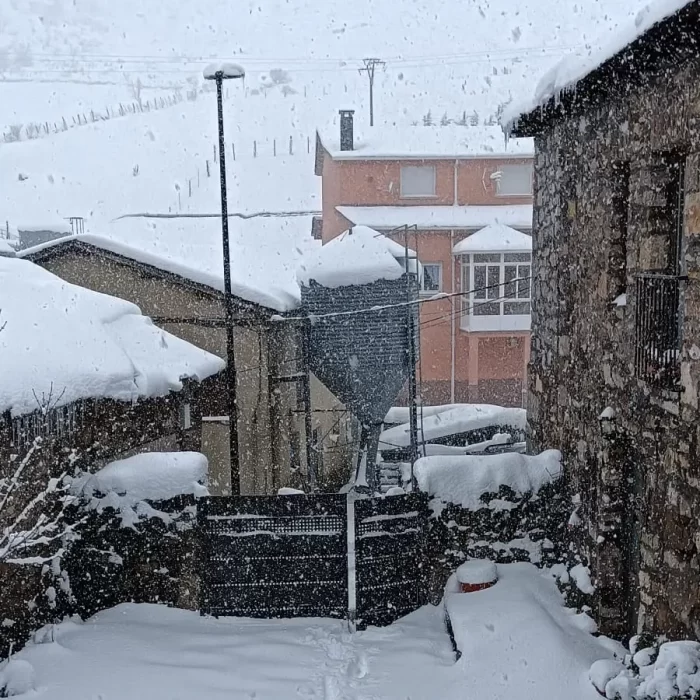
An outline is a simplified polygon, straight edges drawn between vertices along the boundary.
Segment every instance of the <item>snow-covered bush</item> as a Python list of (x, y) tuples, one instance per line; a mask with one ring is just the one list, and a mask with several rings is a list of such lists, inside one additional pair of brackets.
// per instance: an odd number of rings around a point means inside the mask
[(70, 611), (85, 617), (105, 608), (127, 601), (190, 605), (195, 595), (194, 582), (190, 582), (194, 553), (194, 539), (192, 528), (196, 515), (195, 497), (206, 495), (207, 460), (202, 454), (189, 452), (147, 453), (110, 463), (94, 474), (82, 474), (73, 480), (71, 490), (78, 500), (73, 509), (74, 517), (85, 520), (79, 529), (80, 538), (64, 560), (75, 602)]
[(700, 700), (700, 642), (692, 641), (680, 641), (666, 642), (661, 639), (651, 639), (638, 635), (630, 640), (629, 648), (630, 652), (623, 661), (600, 660), (593, 664), (589, 673), (590, 680), (599, 693), (610, 700)]
[(498, 563), (529, 562), (544, 568), (565, 562), (566, 550), (564, 546), (569, 505), (563, 491), (560, 478), (559, 453), (551, 451), (535, 457), (511, 453), (498, 455), (455, 457), (429, 457), (417, 461), (415, 472), (419, 487), (431, 496), (431, 512), (428, 549), (432, 556), (432, 590), (436, 597), (441, 591), (447, 575), (467, 559), (487, 559)]

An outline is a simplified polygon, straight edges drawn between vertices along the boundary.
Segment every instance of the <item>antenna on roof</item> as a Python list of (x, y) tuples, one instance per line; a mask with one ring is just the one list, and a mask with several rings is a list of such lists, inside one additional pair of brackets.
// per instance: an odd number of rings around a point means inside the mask
[(377, 66), (385, 67), (386, 65), (385, 61), (377, 58), (366, 58), (362, 60), (365, 67), (358, 69), (360, 74), (366, 71), (369, 83), (369, 90), (370, 100), (369, 104), (370, 116), (370, 126), (373, 126), (374, 122), (374, 101), (373, 96), (374, 86), (375, 70)]

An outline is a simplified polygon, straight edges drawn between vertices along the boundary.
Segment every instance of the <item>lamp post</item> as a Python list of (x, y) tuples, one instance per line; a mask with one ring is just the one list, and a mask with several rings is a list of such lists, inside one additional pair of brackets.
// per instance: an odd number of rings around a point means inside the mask
[(227, 196), (222, 86), (224, 80), (243, 79), (246, 73), (241, 66), (230, 63), (208, 65), (203, 72), (204, 79), (216, 81), (218, 118), (219, 158), (221, 199), (221, 213), (223, 257), (224, 295), (226, 336), (227, 374), (227, 399), (229, 418), (229, 439), (231, 482), (231, 495), (240, 495), (240, 468), (237, 421), (236, 376), (233, 325), (233, 306), (232, 299)]

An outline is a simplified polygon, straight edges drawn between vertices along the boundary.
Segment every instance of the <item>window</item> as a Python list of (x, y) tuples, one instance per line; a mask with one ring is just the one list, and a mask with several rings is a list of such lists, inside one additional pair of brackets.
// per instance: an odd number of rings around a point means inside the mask
[(610, 302), (626, 292), (627, 284), (627, 244), (629, 209), (630, 187), (630, 167), (628, 162), (617, 162), (612, 165), (611, 175), (612, 211), (610, 245), (608, 271)]
[(531, 299), (531, 253), (527, 252), (495, 253), (477, 253), (461, 256), (461, 290), (469, 293), (462, 296), (462, 329), (467, 330), (528, 330), (530, 325)]
[(442, 291), (442, 263), (422, 263), (423, 273), (421, 284), (421, 294), (433, 294)]
[(405, 198), (416, 197), (434, 197), (436, 194), (436, 177), (435, 166), (402, 166), (400, 176), (400, 185), (401, 197)]
[(503, 165), (499, 170), (500, 176), (497, 180), (497, 191), (499, 196), (528, 196), (532, 195), (533, 187), (533, 169), (531, 164), (521, 164), (517, 165)]

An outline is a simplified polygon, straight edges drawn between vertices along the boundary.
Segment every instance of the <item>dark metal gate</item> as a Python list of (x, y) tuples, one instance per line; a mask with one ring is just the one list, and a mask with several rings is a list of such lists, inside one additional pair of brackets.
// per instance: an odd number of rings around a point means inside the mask
[[(218, 616), (275, 617), (355, 617), (359, 626), (388, 624), (423, 605), (423, 545), (427, 520), (427, 497), (421, 493), (380, 498), (349, 499), (346, 495), (227, 497), (207, 497), (198, 500), (198, 520), (200, 543), (201, 613)], [(348, 529), (348, 506), (355, 525)], [(355, 572), (349, 587), (348, 571)]]
[(198, 520), (201, 536), (200, 570), (201, 574), (201, 614), (257, 617), (299, 617), (308, 616), (345, 617), (347, 609), (347, 530), (346, 497), (342, 495), (305, 496), (294, 495), (274, 497), (212, 497), (200, 499), (198, 503)]
[(355, 541), (357, 618), (358, 626), (374, 625), (381, 626), (388, 625), (424, 604), (424, 545), (428, 515), (427, 495), (423, 494), (409, 494), (401, 496), (355, 500)]

